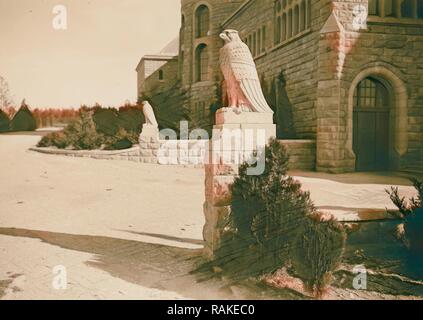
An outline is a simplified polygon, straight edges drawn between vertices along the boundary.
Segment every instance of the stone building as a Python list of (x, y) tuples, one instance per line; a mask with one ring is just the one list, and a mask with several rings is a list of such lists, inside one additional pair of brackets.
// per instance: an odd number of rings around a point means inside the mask
[[(181, 24), (178, 54), (161, 64), (147, 77), (139, 76), (138, 95), (149, 98), (171, 91), (180, 98), (178, 107), (187, 109), (192, 126), (211, 127), (215, 110), (223, 105), (221, 90), (222, 77), (218, 64), (219, 50), (223, 43), (218, 36), (223, 29), (236, 29), (250, 48), (256, 63), (266, 98), (273, 109), (280, 139), (312, 139), (316, 141), (316, 170), (334, 173), (377, 170), (396, 170), (423, 171), (423, 1), (418, 0), (229, 0), (182, 0)], [(158, 109), (170, 108), (168, 99), (162, 103), (152, 103)], [(144, 58), (137, 69), (139, 74), (148, 59)]]

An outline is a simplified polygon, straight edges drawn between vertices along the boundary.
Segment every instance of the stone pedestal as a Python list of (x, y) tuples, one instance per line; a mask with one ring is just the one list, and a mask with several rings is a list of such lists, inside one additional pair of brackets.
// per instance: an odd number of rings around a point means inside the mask
[(243, 162), (261, 144), (267, 144), (269, 139), (276, 136), (276, 125), (273, 124), (273, 114), (269, 113), (263, 113), (243, 112), (237, 115), (232, 109), (220, 109), (216, 114), (216, 124), (213, 129), (213, 135), (211, 143), (209, 145), (209, 153), (206, 159), (205, 170), (205, 201), (204, 205), (205, 223), (203, 231), (203, 237), (205, 241), (204, 255), (207, 259), (212, 260), (215, 252), (221, 245), (221, 241), (230, 215), (231, 195), (231, 187), (238, 173), (239, 164)]
[(148, 124), (144, 124), (139, 140), (140, 146), (140, 162), (157, 164), (158, 162), (157, 158), (158, 154), (158, 151), (160, 147), (159, 140), (159, 130), (156, 126)]
[(147, 124), (143, 124), (142, 131), (140, 135), (140, 143), (141, 141), (141, 140), (158, 141), (159, 139), (159, 131), (158, 127), (153, 125)]

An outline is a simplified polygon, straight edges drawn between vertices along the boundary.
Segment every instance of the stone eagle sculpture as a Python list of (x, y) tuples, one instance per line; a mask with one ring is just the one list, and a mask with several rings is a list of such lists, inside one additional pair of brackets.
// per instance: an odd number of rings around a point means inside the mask
[(273, 113), (272, 109), (268, 105), (264, 97), (256, 67), (251, 53), (248, 47), (240, 38), (237, 30), (226, 30), (220, 34), (220, 38), (224, 40), (225, 44), (220, 50), (220, 62), (221, 68), (226, 84), (226, 91), (229, 103), (229, 108), (233, 109), (238, 112), (245, 111), (263, 113)]
[(145, 120), (145, 124), (150, 125), (156, 127), (158, 127), (158, 124), (155, 116), (154, 111), (152, 107), (148, 101), (143, 101), (142, 104), (143, 104), (143, 108), (142, 109), (144, 114)]

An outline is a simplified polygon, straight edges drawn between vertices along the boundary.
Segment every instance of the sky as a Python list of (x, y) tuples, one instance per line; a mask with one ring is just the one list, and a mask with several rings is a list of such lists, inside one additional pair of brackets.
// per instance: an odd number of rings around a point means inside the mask
[[(179, 34), (180, 22), (180, 0), (0, 0), (0, 73), (7, 81), (15, 102), (19, 104), (24, 97), (31, 107), (78, 107), (83, 104), (92, 105), (97, 102), (105, 106), (119, 106), (128, 100), (132, 102), (137, 100), (136, 66), (143, 55), (157, 53)], [(55, 29), (64, 25), (62, 8), (53, 13), (53, 9), (58, 5), (65, 6), (67, 19), (67, 29)]]

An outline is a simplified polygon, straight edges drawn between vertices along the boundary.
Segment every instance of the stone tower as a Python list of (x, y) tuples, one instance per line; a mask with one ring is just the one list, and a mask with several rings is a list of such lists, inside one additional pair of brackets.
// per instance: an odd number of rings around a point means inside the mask
[(182, 88), (188, 92), (191, 114), (192, 125), (205, 128), (211, 128), (213, 121), (213, 111), (217, 106), (220, 107), (219, 92), (221, 77), (219, 66), (219, 51), (223, 43), (219, 36), (222, 23), (243, 4), (246, 0), (182, 0), (179, 63), (179, 78), (181, 82)]

